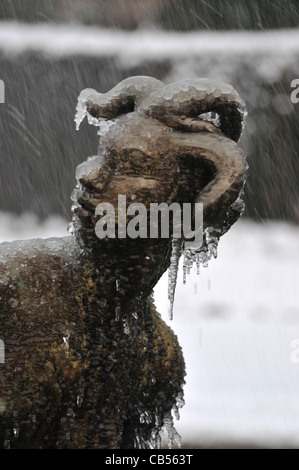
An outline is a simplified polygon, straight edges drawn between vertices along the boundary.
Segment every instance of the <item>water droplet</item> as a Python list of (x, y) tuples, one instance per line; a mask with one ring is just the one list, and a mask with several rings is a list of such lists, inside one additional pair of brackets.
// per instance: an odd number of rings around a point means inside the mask
[(82, 404), (83, 400), (83, 393), (81, 390), (77, 396), (77, 405), (79, 408)]
[(15, 438), (18, 438), (19, 436), (19, 428), (17, 424), (16, 424), (14, 428), (13, 429), (13, 433)]
[(68, 330), (66, 334), (63, 338), (64, 343), (66, 346), (66, 354), (68, 358), (69, 352), (69, 343), (70, 333)]
[(128, 323), (126, 319), (123, 320), (124, 333), (128, 335), (130, 334), (130, 329)]
[(115, 309), (115, 321), (119, 321), (121, 312), (121, 309), (118, 305)]

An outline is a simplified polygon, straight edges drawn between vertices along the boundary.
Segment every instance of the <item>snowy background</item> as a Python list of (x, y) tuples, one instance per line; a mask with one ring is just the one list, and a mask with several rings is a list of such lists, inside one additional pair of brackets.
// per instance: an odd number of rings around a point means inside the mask
[[(162, 277), (155, 289), (155, 299), (157, 307), (165, 320), (177, 334), (184, 353), (187, 372), (185, 391), (185, 405), (180, 411), (181, 419), (175, 422), (175, 427), (182, 437), (182, 444), (193, 448), (216, 446), (240, 446), (299, 447), (299, 363), (291, 362), (292, 341), (299, 338), (299, 307), (298, 284), (299, 249), (299, 227), (280, 222), (260, 224), (244, 220), (238, 221), (220, 241), (218, 258), (211, 260), (207, 268), (202, 268), (200, 274), (190, 273), (184, 286), (180, 269), (175, 299), (173, 321), (168, 320), (167, 273)], [(8, 213), (0, 213), (0, 241), (9, 241), (15, 239), (61, 236), (65, 236), (68, 222), (61, 217), (50, 217), (41, 224), (35, 215), (27, 214), (17, 217)]]

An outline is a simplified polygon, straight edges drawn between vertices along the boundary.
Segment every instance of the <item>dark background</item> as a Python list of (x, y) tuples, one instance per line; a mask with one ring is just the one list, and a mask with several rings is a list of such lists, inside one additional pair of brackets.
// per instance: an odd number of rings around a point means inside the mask
[(299, 6), (297, 1), (293, 0), (204, 0), (2, 0), (0, 7), (0, 19), (7, 20), (7, 19), (32, 22), (53, 22), (57, 23), (74, 22), (86, 24), (97, 24), (101, 26), (120, 28), (131, 30), (147, 25), (153, 25), (160, 28), (179, 31), (200, 30), (214, 30), (237, 29), (260, 30), (267, 28), (283, 28), (298, 27), (299, 21)]

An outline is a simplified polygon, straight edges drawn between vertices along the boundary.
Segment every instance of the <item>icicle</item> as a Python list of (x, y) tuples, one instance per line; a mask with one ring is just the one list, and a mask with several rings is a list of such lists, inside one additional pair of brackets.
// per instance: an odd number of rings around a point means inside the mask
[(200, 261), (199, 254), (197, 254), (196, 257), (196, 261), (197, 275), (201, 274), (200, 273)]
[(109, 120), (105, 118), (97, 118), (88, 113), (87, 108), (87, 102), (91, 100), (91, 102), (95, 100), (96, 96), (104, 96), (96, 92), (97, 91), (93, 89), (85, 89), (81, 91), (81, 92), (78, 98), (76, 109), (75, 119), (74, 119), (76, 126), (76, 130), (79, 130), (81, 124), (85, 117), (86, 117), (89, 124), (94, 126), (99, 127), (98, 135), (102, 136), (107, 133), (111, 126), (115, 124), (119, 119)]
[[(87, 121), (91, 124), (99, 127), (99, 129), (97, 133), (100, 137), (102, 137), (109, 131), (112, 126), (116, 124), (119, 120), (120, 119), (116, 118), (113, 120), (109, 120), (101, 118), (97, 119), (97, 123), (96, 124), (93, 120), (91, 121), (89, 117)], [(94, 119), (96, 118), (91, 118)]]
[(173, 318), (173, 311), (174, 297), (177, 279), (177, 275), (179, 266), (179, 262), (181, 254), (181, 241), (178, 239), (172, 239), (172, 250), (169, 269), (168, 272), (168, 298), (170, 302), (169, 313), (169, 317), (171, 321)]
[(220, 231), (213, 228), (214, 227), (205, 228), (204, 235), (204, 241), (202, 245), (195, 250), (193, 249), (182, 249), (182, 244), (181, 240), (173, 239), (172, 244), (172, 251), (168, 273), (168, 298), (170, 302), (169, 311), (169, 317), (171, 321), (173, 318), (173, 310), (174, 300), (180, 256), (183, 254), (183, 283), (186, 284), (187, 277), (190, 273), (194, 263), (196, 265), (197, 273), (199, 275), (200, 265), (207, 267), (209, 262), (212, 257), (217, 258), (217, 248), (220, 235)]
[(183, 250), (183, 284), (186, 284), (186, 279), (188, 274), (189, 275), (194, 262), (196, 262), (197, 257), (196, 253), (194, 253), (188, 250)]
[(214, 229), (213, 227), (209, 227), (204, 230), (203, 245), (197, 249), (193, 250), (183, 249), (183, 282), (185, 285), (186, 281), (187, 274), (189, 274), (194, 263), (196, 266), (197, 275), (200, 271), (200, 265), (207, 267), (209, 262), (212, 257), (217, 258), (217, 252), (218, 242), (221, 234), (220, 230)]
[(168, 435), (169, 443), (168, 441), (168, 446), (171, 450), (175, 444), (176, 444), (178, 448), (181, 448), (181, 437), (177, 432), (174, 426), (173, 422), (173, 418), (170, 412), (165, 414), (163, 421), (163, 426), (166, 431)]
[(183, 268), (183, 284), (186, 284), (186, 280), (187, 268), (185, 263), (184, 261)]
[(185, 405), (185, 402), (182, 391), (181, 393), (180, 391), (176, 399), (176, 403), (173, 408), (173, 411), (176, 418), (178, 420), (180, 419), (180, 415), (179, 410), (181, 408)]
[(80, 125), (83, 120), (87, 114), (86, 103), (90, 96), (97, 93), (96, 90), (92, 89), (86, 89), (82, 90), (78, 98), (78, 103), (77, 101), (75, 120), (74, 118), (76, 125), (76, 130), (79, 130)]

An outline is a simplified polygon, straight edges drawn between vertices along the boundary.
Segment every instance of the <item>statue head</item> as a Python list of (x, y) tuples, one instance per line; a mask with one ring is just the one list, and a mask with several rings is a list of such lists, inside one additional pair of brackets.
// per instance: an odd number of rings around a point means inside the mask
[[(185, 80), (166, 85), (154, 78), (141, 76), (125, 79), (107, 93), (102, 94), (90, 89), (83, 90), (79, 96), (75, 121), (78, 128), (85, 115), (90, 123), (99, 127), (100, 140), (97, 154), (77, 167), (77, 186), (72, 195), (74, 206), (73, 228), (79, 243), (87, 249), (96, 249), (100, 244), (99, 232), (113, 222), (115, 229), (113, 233), (114, 240), (125, 237), (124, 228), (135, 215), (135, 209), (142, 205), (145, 209), (139, 221), (140, 234), (150, 236), (150, 210), (153, 205), (178, 203), (183, 211), (183, 204), (190, 204), (193, 226), (196, 213), (194, 207), (202, 203), (203, 211), (202, 239), (200, 246), (192, 245), (192, 252), (207, 252), (208, 238), (216, 240), (237, 220), (244, 208), (241, 198), (246, 172), (246, 164), (244, 154), (237, 144), (244, 126), (245, 106), (241, 98), (231, 85), (206, 79)], [(182, 226), (181, 237), (177, 237), (170, 223), (169, 238), (180, 238), (182, 243), (186, 243), (186, 236)], [(140, 224), (145, 218), (148, 230), (141, 232)], [(115, 210), (107, 215), (111, 207)]]

